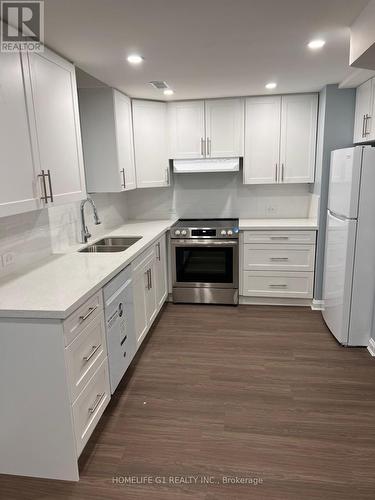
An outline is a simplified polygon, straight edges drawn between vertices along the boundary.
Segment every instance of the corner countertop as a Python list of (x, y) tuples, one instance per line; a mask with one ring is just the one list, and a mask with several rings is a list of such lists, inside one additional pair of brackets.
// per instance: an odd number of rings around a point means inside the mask
[(239, 219), (239, 229), (242, 230), (317, 230), (318, 228), (317, 220), (312, 218), (298, 219), (289, 219)]
[(16, 274), (11, 275), (0, 280), (0, 318), (28, 318), (63, 319), (67, 317), (93, 294), (106, 284), (159, 237), (170, 229), (175, 220), (157, 220), (153, 221), (130, 221), (114, 230), (108, 232), (104, 236), (142, 236), (140, 240), (123, 252), (115, 253), (78, 253), (76, 250), (87, 245), (79, 245), (68, 254), (54, 254), (45, 262)]

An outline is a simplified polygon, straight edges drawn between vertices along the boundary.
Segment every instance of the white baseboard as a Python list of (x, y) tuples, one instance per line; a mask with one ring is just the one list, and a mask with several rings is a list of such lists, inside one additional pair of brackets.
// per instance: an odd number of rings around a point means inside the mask
[(311, 299), (287, 298), (265, 297), (255, 297), (239, 296), (239, 304), (246, 305), (265, 305), (270, 306), (268, 305), (281, 306), (300, 306), (304, 307), (309, 306), (311, 307), (312, 303)]
[(371, 356), (375, 356), (375, 340), (371, 338), (370, 338), (368, 347), (367, 348), (367, 349), (371, 355)]
[(323, 300), (319, 300), (313, 299), (311, 307), (312, 310), (324, 310), (324, 302)]

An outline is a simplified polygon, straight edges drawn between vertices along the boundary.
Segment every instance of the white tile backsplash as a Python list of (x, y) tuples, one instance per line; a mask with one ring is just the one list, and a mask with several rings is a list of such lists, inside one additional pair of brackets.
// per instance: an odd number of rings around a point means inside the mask
[(169, 188), (143, 189), (127, 192), (127, 212), (130, 219), (160, 219), (174, 217), (188, 218), (205, 217), (211, 218), (220, 217), (265, 218), (307, 218), (309, 214), (311, 196), (308, 185), (304, 184), (284, 185), (242, 185), (242, 172), (235, 174), (226, 173), (214, 174), (207, 173), (193, 174), (173, 174), (173, 185)]
[[(45, 259), (53, 253), (69, 251), (70, 247), (78, 244), (80, 235), (80, 223), (79, 202), (74, 203), (4, 218), (0, 218), (0, 276), (4, 276)], [(94, 226), (92, 210), (90, 206), (86, 204), (85, 211), (87, 224), (93, 237), (122, 224), (127, 218), (125, 193), (117, 194), (96, 194), (92, 196), (97, 207), (102, 224), (98, 226)], [(2, 256), (8, 253), (14, 254), (14, 263), (6, 267), (2, 266)]]

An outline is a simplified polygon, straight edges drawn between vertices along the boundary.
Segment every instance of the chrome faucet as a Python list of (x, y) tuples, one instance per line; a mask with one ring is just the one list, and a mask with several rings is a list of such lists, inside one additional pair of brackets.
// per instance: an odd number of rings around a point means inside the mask
[(85, 221), (84, 208), (87, 201), (91, 204), (93, 210), (94, 216), (95, 225), (97, 225), (101, 224), (96, 207), (93, 200), (91, 198), (87, 198), (87, 199), (82, 200), (80, 205), (81, 225), (81, 243), (87, 243), (88, 239), (92, 236), (88, 229)]

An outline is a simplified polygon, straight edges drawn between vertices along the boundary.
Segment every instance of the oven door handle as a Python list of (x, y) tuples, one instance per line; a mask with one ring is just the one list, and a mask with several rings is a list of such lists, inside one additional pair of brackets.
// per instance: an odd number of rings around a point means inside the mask
[(222, 247), (227, 246), (231, 247), (239, 245), (238, 244), (238, 240), (219, 240), (221, 241), (208, 239), (206, 240), (199, 240), (189, 239), (187, 240), (171, 240), (172, 245), (176, 247), (193, 246), (220, 246)]

